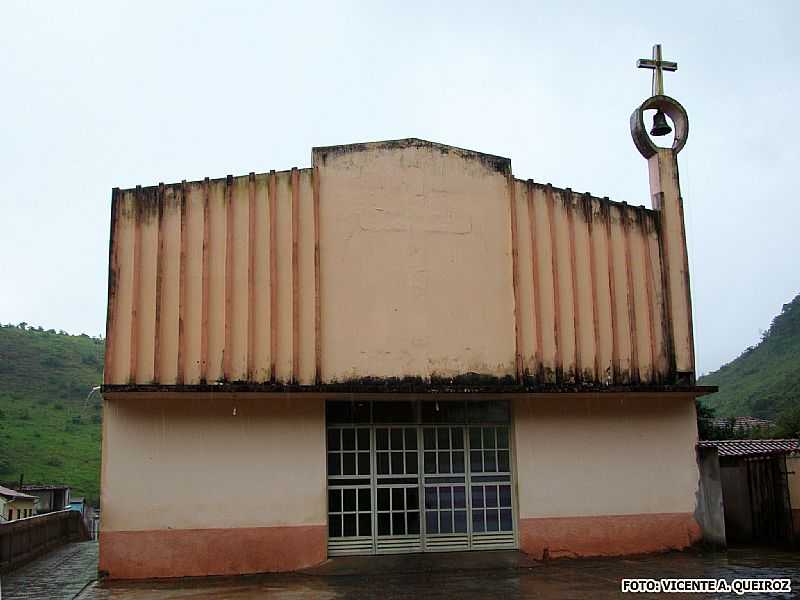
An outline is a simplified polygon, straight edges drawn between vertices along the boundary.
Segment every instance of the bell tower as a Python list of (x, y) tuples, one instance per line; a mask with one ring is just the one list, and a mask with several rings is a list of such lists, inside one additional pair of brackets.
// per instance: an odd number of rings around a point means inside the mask
[[(631, 133), (635, 146), (648, 163), (650, 190), (653, 208), (660, 214), (659, 229), (665, 307), (668, 318), (667, 334), (671, 372), (676, 373), (679, 383), (695, 384), (695, 367), (691, 300), (683, 205), (680, 189), (677, 156), (687, 141), (689, 124), (687, 113), (678, 101), (664, 94), (663, 85), (663, 71), (676, 71), (678, 63), (662, 60), (661, 44), (653, 46), (652, 59), (638, 59), (637, 67), (653, 70), (652, 95), (634, 110), (630, 118)], [(663, 147), (656, 144), (653, 138), (668, 135), (672, 130), (674, 126), (674, 139), (671, 147)], [(647, 110), (655, 110), (652, 128), (648, 134), (643, 116)], [(672, 122), (672, 128), (667, 121), (667, 116)]]

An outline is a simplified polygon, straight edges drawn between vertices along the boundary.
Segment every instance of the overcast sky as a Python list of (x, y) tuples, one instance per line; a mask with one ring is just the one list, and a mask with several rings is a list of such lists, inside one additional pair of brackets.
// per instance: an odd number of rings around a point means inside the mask
[(663, 43), (664, 58), (679, 62), (679, 71), (665, 74), (665, 91), (686, 106), (691, 124), (688, 144), (680, 156), (693, 292), (698, 372), (713, 370), (756, 342), (776, 312), (799, 292), (800, 200), (796, 187), (799, 152), (793, 141), (800, 123), (798, 3), (756, 2), (503, 3), (499, 2), (277, 2), (5, 2), (0, 22), (0, 323), (21, 322), (96, 336), (104, 331), (110, 189), (310, 165), (310, 147), (413, 136), (512, 158), (514, 175), (650, 207), (646, 164), (630, 141), (628, 115), (650, 93), (650, 72), (634, 68), (636, 59), (650, 56), (652, 43)]

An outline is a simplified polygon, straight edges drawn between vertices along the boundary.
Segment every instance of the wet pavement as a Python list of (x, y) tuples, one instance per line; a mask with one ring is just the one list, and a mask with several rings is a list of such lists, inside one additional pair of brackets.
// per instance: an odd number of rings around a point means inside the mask
[[(175, 581), (123, 582), (104, 582), (93, 584), (78, 597), (82, 600), (164, 600), (169, 599), (200, 600), (213, 599), (250, 600), (265, 598), (297, 599), (302, 598), (334, 599), (343, 598), (417, 598), (421, 599), (524, 598), (542, 599), (571, 598), (653, 598), (652, 594), (621, 594), (620, 587), (621, 578), (721, 578), (731, 581), (736, 578), (792, 578), (792, 588), (800, 591), (800, 553), (753, 549), (742, 549), (719, 553), (687, 552), (624, 558), (557, 560), (544, 563), (534, 561), (521, 553), (501, 551), (491, 552), (340, 558), (301, 573), (227, 578), (186, 579)], [(794, 598), (800, 594), (747, 594), (746, 598)], [(716, 598), (737, 597), (730, 594), (680, 594), (692, 598)], [(662, 594), (674, 598), (675, 594)]]
[[(296, 599), (303, 598), (333, 599), (344, 598), (458, 598), (527, 598), (540, 599), (585, 598), (607, 599), (626, 596), (632, 598), (676, 597), (672, 594), (621, 594), (620, 583), (623, 578), (720, 578), (730, 582), (738, 578), (791, 578), (793, 589), (800, 591), (800, 553), (756, 548), (732, 549), (727, 552), (706, 552), (692, 551), (633, 557), (597, 559), (562, 559), (545, 562), (534, 561), (522, 553), (505, 551), (337, 558), (300, 573), (234, 577), (193, 578), (143, 581), (92, 581), (96, 574), (97, 543), (86, 542), (67, 546), (3, 578), (3, 599), (76, 598), (83, 600), (206, 600), (213, 599), (252, 600), (264, 598)], [(744, 598), (794, 598), (800, 595), (794, 592), (786, 594), (746, 594)], [(738, 597), (732, 594), (679, 594), (688, 598), (721, 598)]]
[(0, 600), (72, 600), (87, 586), (95, 582), (97, 577), (98, 543), (94, 541), (70, 543), (55, 549), (43, 556), (0, 577)]

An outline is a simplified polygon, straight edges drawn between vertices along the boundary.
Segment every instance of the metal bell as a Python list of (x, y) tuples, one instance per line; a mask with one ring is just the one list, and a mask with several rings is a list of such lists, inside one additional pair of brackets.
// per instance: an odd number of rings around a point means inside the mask
[(650, 132), (652, 136), (665, 136), (673, 131), (667, 121), (665, 114), (660, 110), (658, 110), (655, 115), (653, 121), (653, 126)]

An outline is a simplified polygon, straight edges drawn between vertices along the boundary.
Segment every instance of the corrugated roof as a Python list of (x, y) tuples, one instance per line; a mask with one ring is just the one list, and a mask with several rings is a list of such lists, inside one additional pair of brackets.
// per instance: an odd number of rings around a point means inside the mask
[(35, 497), (6, 487), (0, 486), (0, 495), (16, 499), (35, 499)]
[(698, 447), (716, 447), (720, 457), (753, 456), (771, 454), (786, 454), (800, 451), (799, 445), (800, 440), (796, 439), (744, 439), (740, 440), (709, 440), (698, 442)]

